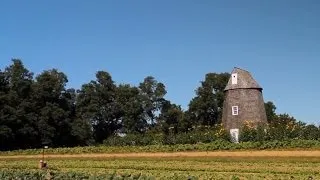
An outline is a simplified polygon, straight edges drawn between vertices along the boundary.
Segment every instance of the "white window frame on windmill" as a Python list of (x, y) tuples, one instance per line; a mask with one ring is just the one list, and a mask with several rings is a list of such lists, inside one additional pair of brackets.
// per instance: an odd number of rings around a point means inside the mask
[(232, 76), (232, 84), (237, 84), (237, 82), (238, 78), (237, 73), (233, 73)]
[(232, 115), (235, 116), (239, 114), (239, 107), (237, 106), (232, 106)]

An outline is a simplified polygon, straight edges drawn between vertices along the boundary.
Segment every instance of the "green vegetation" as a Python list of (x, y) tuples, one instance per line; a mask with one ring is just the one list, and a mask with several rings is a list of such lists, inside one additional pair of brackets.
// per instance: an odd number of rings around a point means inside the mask
[(89, 179), (88, 177), (106, 176), (115, 175), (124, 177), (133, 176), (142, 179), (206, 179), (214, 178), (215, 179), (230, 179), (234, 178), (247, 179), (320, 179), (320, 162), (319, 158), (289, 158), (285, 159), (280, 157), (226, 157), (205, 158), (177, 157), (173, 158), (155, 157), (150, 158), (119, 158), (115, 159), (111, 158), (87, 159), (76, 159), (72, 158), (68, 159), (48, 159), (49, 170), (41, 171), (37, 170), (37, 159), (19, 160), (0, 160), (0, 168), (3, 169), (0, 174), (13, 174), (17, 176), (30, 172), (38, 177), (43, 177), (43, 175), (47, 175), (48, 171), (52, 172), (52, 176), (68, 178), (75, 177), (87, 177), (83, 179)]
[(128, 180), (132, 180), (139, 179), (143, 180), (156, 179), (153, 177), (151, 177), (139, 174), (133, 175), (135, 174), (118, 174), (114, 173), (106, 174), (98, 174), (96, 175), (88, 173), (72, 172), (50, 171), (51, 170), (46, 171), (34, 170), (30, 170), (10, 169), (12, 170), (6, 169), (2, 169), (4, 170), (0, 170), (0, 178), (3, 179), (23, 179), (44, 180), (61, 180), (59, 179), (68, 180), (121, 180), (119, 179)]
[[(151, 76), (147, 76), (136, 86), (123, 83), (116, 84), (109, 73), (105, 71), (96, 71), (95, 79), (83, 84), (80, 89), (66, 88), (68, 81), (67, 75), (57, 69), (45, 70), (36, 76), (26, 68), (21, 60), (13, 59), (12, 64), (0, 71), (0, 150), (5, 150), (39, 148), (46, 144), (52, 147), (65, 147), (95, 145), (101, 144), (109, 138), (119, 133), (132, 134), (159, 133), (169, 137), (171, 133), (186, 133), (198, 126), (215, 126), (219, 121), (223, 99), (223, 86), (227, 83), (228, 73), (210, 73), (206, 75), (206, 79), (197, 91), (197, 96), (190, 102), (190, 110), (184, 112), (180, 106), (172, 103), (164, 97), (167, 93), (165, 85)], [(207, 108), (211, 113), (203, 113)], [(200, 112), (199, 116), (195, 116)]]
[[(84, 147), (62, 148), (50, 148), (45, 150), (46, 154), (80, 154), (103, 153), (127, 153), (150, 152), (189, 152), (194, 151), (201, 152), (206, 151), (229, 150), (235, 151), (252, 150), (262, 150), (281, 149), (285, 150), (292, 149), (309, 149), (311, 150), (320, 149), (320, 141), (310, 140), (299, 140), (277, 141), (251, 142), (244, 142), (236, 144), (228, 141), (219, 140), (221, 141), (215, 141), (211, 143), (188, 144), (166, 145), (158, 145), (136, 146), (92, 146)], [(0, 154), (1, 155), (39, 155), (42, 153), (42, 149), (29, 149), (27, 150), (3, 151)]]
[[(237, 149), (240, 145), (230, 145), (225, 141), (229, 141), (229, 135), (220, 124), (224, 98), (223, 91), (230, 75), (229, 73), (208, 73), (195, 92), (195, 97), (191, 99), (187, 110), (183, 110), (180, 106), (172, 103), (165, 96), (167, 92), (164, 83), (157, 81), (153, 76), (147, 76), (136, 86), (123, 83), (115, 83), (109, 73), (105, 71), (96, 71), (95, 79), (83, 84), (80, 89), (67, 88), (68, 79), (66, 74), (56, 69), (45, 70), (36, 76), (24, 66), (21, 60), (13, 59), (12, 64), (0, 71), (0, 151), (41, 148), (45, 145), (55, 148), (63, 147), (94, 146), (104, 145), (109, 146), (148, 146), (141, 149), (153, 149), (153, 145), (164, 147), (165, 151), (175, 144), (174, 149), (185, 149), (182, 144), (191, 149), (206, 149), (211, 150), (220, 149), (221, 144), (226, 145), (227, 149)], [(286, 114), (275, 114), (276, 106), (271, 102), (265, 102), (269, 125), (261, 130), (253, 129), (249, 126), (244, 128), (244, 133), (240, 133), (242, 142), (252, 142), (250, 147), (282, 147), (282, 145), (268, 145), (279, 141), (284, 146), (290, 142), (288, 148), (293, 140), (320, 140), (320, 127), (305, 124)], [(309, 145), (298, 145), (294, 147), (318, 147), (305, 142)], [(102, 147), (85, 147), (94, 151)], [(262, 141), (267, 141), (261, 143), (266, 145), (255, 145)], [(204, 143), (209, 145), (192, 145)]]

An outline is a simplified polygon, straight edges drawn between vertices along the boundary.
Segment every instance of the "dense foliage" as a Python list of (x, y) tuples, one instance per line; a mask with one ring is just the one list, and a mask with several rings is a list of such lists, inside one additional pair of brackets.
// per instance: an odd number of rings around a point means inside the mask
[[(96, 146), (74, 147), (70, 148), (50, 148), (45, 150), (46, 155), (52, 155), (73, 154), (71, 155), (80, 154), (98, 154), (111, 153), (115, 154), (120, 153), (140, 153), (147, 152), (145, 153), (168, 152), (197, 152), (229, 150), (235, 151), (256, 150), (271, 150), (278, 149), (282, 150), (299, 149), (310, 149), (320, 150), (320, 141), (316, 140), (290, 140), (280, 141), (276, 140), (272, 141), (254, 142), (249, 142), (233, 143), (229, 141), (221, 140), (217, 140), (209, 143), (186, 144), (164, 145), (152, 145), (136, 146), (132, 145), (122, 146), (106, 146), (102, 145)], [(38, 155), (42, 153), (42, 149), (29, 149), (25, 150), (3, 151), (0, 154), (0, 155), (4, 156), (23, 155)]]
[[(102, 144), (111, 145), (123, 145), (182, 144), (209, 143), (221, 139), (228, 140), (229, 138), (220, 126), (222, 109), (224, 98), (223, 90), (228, 81), (230, 73), (208, 73), (197, 89), (195, 97), (190, 101), (188, 110), (184, 110), (178, 105), (165, 98), (167, 92), (165, 85), (151, 76), (146, 77), (136, 86), (122, 83), (116, 84), (109, 73), (105, 71), (96, 71), (95, 79), (82, 85), (80, 89), (67, 88), (68, 79), (67, 75), (57, 69), (45, 70), (36, 76), (26, 68), (21, 60), (13, 59), (11, 64), (0, 71), (0, 150), (7, 150), (37, 148), (47, 145), (51, 147), (70, 147)], [(268, 136), (263, 138), (270, 140), (302, 139), (313, 140), (319, 139), (319, 127), (304, 124), (291, 117), (275, 113), (276, 106), (271, 102), (266, 102), (266, 107), (269, 123)], [(243, 141), (257, 141), (247, 136), (242, 138)], [(247, 134), (254, 134), (253, 130), (249, 129)]]
[(266, 125), (258, 125), (258, 127), (254, 127), (251, 122), (248, 121), (242, 128), (242, 132), (240, 135), (240, 141), (246, 142), (251, 141), (251, 142), (268, 141), (275, 141), (298, 140), (320, 140), (320, 127), (311, 124), (307, 125), (308, 124), (298, 121), (292, 117), (287, 114), (280, 114), (274, 118), (272, 122), (271, 122)]

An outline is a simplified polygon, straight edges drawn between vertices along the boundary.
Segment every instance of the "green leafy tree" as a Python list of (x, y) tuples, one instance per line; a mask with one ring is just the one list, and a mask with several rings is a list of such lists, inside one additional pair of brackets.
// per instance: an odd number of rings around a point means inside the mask
[(84, 121), (81, 123), (87, 124), (88, 121), (93, 130), (93, 134), (94, 138), (97, 143), (101, 143), (107, 138), (121, 128), (121, 111), (119, 103), (115, 102), (116, 96), (116, 86), (113, 81), (111, 76), (108, 72), (102, 71), (98, 71), (96, 74), (96, 80), (86, 84), (82, 85), (81, 89), (78, 93), (77, 102), (77, 110), (79, 114), (79, 118)]
[(92, 129), (92, 125), (87, 121), (78, 117), (77, 117), (72, 121), (71, 126), (71, 130), (72, 140), (74, 140), (74, 142), (70, 145), (85, 146), (94, 144), (93, 133), (91, 127)]
[(72, 92), (66, 90), (65, 86), (68, 81), (67, 77), (64, 73), (60, 72), (56, 69), (52, 69), (44, 71), (39, 75), (36, 78), (33, 88), (34, 93), (32, 98), (35, 104), (35, 112), (37, 112), (37, 122), (39, 134), (42, 143), (49, 143), (54, 146), (69, 145), (73, 143), (71, 140), (71, 124), (73, 120), (74, 115), (72, 103)]
[(9, 83), (4, 73), (0, 71), (0, 150), (3, 150), (9, 148), (9, 143), (14, 139), (12, 139), (14, 136), (12, 132), (12, 129), (8, 126), (9, 124), (7, 120), (7, 111), (9, 108), (7, 104), (8, 100), (7, 95), (9, 91)]
[(267, 118), (268, 123), (270, 123), (277, 118), (276, 112), (274, 111), (276, 111), (276, 107), (273, 102), (269, 101), (265, 103), (265, 107)]
[(159, 123), (161, 127), (162, 131), (165, 135), (168, 135), (170, 132), (176, 134), (182, 130), (184, 128), (183, 123), (184, 113), (181, 108), (181, 107), (175, 104), (172, 104), (168, 101), (167, 100), (164, 104), (162, 111), (159, 117)]
[(320, 129), (316, 126), (313, 124), (308, 124), (310, 125), (306, 125), (303, 129), (302, 133), (303, 139), (312, 140), (320, 140)]
[(135, 87), (131, 87), (130, 85), (126, 84), (121, 84), (116, 90), (116, 101), (119, 103), (121, 111), (122, 116), (121, 118), (122, 128), (122, 132), (127, 133), (144, 133), (147, 129), (147, 122), (145, 118), (144, 117), (144, 110), (142, 106), (142, 98), (140, 94), (139, 88)]
[(165, 96), (167, 92), (163, 83), (158, 82), (155, 78), (151, 76), (147, 76), (142, 83), (140, 83), (139, 87), (142, 100), (142, 104), (144, 111), (144, 117), (147, 121), (149, 123), (153, 126), (156, 124), (157, 113), (161, 111), (163, 104), (165, 101), (164, 96)]
[(12, 64), (5, 69), (1, 76), (2, 92), (2, 97), (1, 97), (3, 105), (1, 114), (3, 123), (3, 128), (6, 133), (11, 135), (5, 135), (8, 137), (10, 136), (10, 141), (7, 145), (11, 146), (13, 148), (27, 148), (32, 146), (37, 140), (37, 132), (35, 128), (36, 124), (34, 116), (34, 112), (32, 110), (32, 101), (30, 100), (31, 88), (33, 81), (33, 73), (26, 69), (23, 64), (21, 60), (17, 59), (12, 59)]
[(201, 125), (212, 126), (216, 124), (221, 122), (222, 112), (224, 97), (224, 89), (228, 82), (230, 75), (229, 73), (219, 73), (221, 74), (213, 73), (209, 73), (205, 75), (205, 80), (201, 82), (201, 86), (196, 90), (196, 97), (192, 99), (189, 105), (188, 115), (191, 119), (189, 120), (195, 125)]
[(70, 145), (74, 146), (78, 146), (78, 145), (82, 146), (89, 145), (93, 143), (91, 126), (90, 122), (84, 120), (80, 118), (80, 116), (77, 110), (76, 104), (77, 94), (75, 89), (72, 88), (65, 91), (67, 92), (63, 94), (64, 98), (66, 98), (69, 111), (70, 111), (70, 116), (71, 122), (70, 127), (71, 125), (71, 130)]

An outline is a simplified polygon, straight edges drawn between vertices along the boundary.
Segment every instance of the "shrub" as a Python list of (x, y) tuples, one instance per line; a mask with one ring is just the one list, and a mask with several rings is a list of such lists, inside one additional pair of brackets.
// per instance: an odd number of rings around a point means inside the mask
[(242, 142), (248, 142), (250, 141), (255, 142), (259, 142), (264, 141), (268, 139), (268, 129), (267, 125), (262, 124), (258, 124), (257, 126), (252, 125), (255, 124), (251, 121), (246, 121), (244, 125), (242, 127), (240, 133), (239, 140)]
[(104, 145), (113, 146), (129, 146), (136, 145), (134, 146), (157, 145), (165, 145), (186, 144), (209, 143), (219, 139), (229, 140), (230, 138), (228, 133), (224, 129), (221, 125), (217, 125), (213, 127), (198, 127), (188, 132), (182, 132), (177, 134), (170, 132), (165, 135), (161, 133), (157, 133), (135, 134), (128, 134), (122, 137), (118, 136), (114, 136), (110, 137), (104, 141)]
[(240, 131), (240, 135), (239, 139), (243, 142), (247, 142), (252, 141), (250, 142), (273, 141), (282, 141), (286, 142), (290, 140), (320, 140), (320, 129), (314, 125), (307, 125), (299, 121), (298, 122), (291, 118), (287, 115), (282, 115), (277, 119), (270, 123), (266, 125), (258, 124), (258, 126), (254, 126), (254, 123), (250, 121), (246, 121), (244, 125)]
[(308, 125), (304, 127), (302, 131), (302, 135), (303, 139), (310, 140), (320, 140), (320, 129), (314, 125)]
[(110, 137), (104, 141), (105, 146), (106, 145), (113, 146), (137, 146), (154, 145), (158, 145), (163, 144), (163, 135), (161, 134), (151, 134), (145, 133), (147, 134), (128, 134), (123, 137), (119, 136), (114, 136)]

